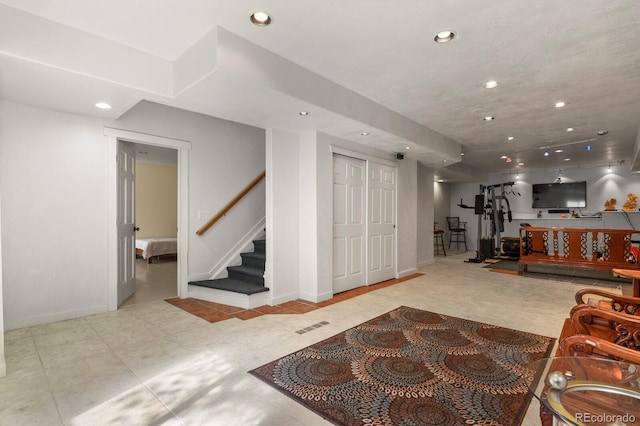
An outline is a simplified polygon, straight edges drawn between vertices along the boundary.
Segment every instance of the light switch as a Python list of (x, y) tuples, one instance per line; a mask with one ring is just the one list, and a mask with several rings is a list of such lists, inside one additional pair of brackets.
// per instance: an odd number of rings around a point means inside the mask
[(201, 220), (208, 220), (210, 217), (210, 212), (208, 211), (198, 211), (198, 219)]

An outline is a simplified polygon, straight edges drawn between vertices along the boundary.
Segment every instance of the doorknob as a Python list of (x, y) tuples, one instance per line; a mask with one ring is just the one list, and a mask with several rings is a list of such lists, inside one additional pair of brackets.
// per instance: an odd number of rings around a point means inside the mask
[(133, 228), (134, 232), (136, 232), (140, 230), (140, 228), (139, 227), (135, 227)]

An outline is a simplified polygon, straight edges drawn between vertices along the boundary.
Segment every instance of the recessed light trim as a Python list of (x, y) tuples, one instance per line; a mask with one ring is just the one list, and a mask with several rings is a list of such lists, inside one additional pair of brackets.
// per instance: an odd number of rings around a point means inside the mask
[(566, 162), (572, 160), (569, 158), (565, 158), (562, 160)]
[(449, 30), (445, 30), (438, 33), (434, 36), (434, 41), (437, 43), (445, 43), (449, 42), (455, 38), (456, 34), (454, 31)]
[(561, 108), (566, 106), (567, 104), (567, 103), (563, 101), (559, 101), (554, 104), (555, 109), (556, 108)]
[(491, 121), (495, 119), (495, 117), (491, 116), (487, 116), (482, 119), (485, 121)]
[(569, 127), (565, 130), (568, 132), (573, 132), (575, 129), (571, 127)]
[(505, 155), (503, 155), (499, 158), (501, 159), (505, 159), (508, 157)]
[(409, 150), (412, 148), (409, 146), (405, 146), (405, 150)]
[(100, 108), (98, 109), (108, 110), (112, 108), (113, 107), (109, 104), (105, 102), (99, 102), (95, 104), (95, 107)]
[(491, 89), (496, 87), (500, 84), (498, 82), (494, 80), (491, 80), (484, 83), (483, 87), (487, 89)]
[(299, 115), (304, 116), (308, 116), (310, 113), (307, 111), (301, 111), (300, 110)]
[(601, 136), (605, 136), (604, 135), (608, 134), (608, 130), (600, 130), (602, 131), (598, 131), (597, 134), (597, 135)]
[(268, 13), (260, 11), (259, 11), (250, 15), (250, 20), (254, 25), (259, 26), (267, 26), (271, 24), (272, 22), (272, 18)]
[(563, 149), (557, 149), (553, 151), (556, 153), (562, 153), (563, 151)]
[(367, 136), (371, 134), (368, 132), (361, 132), (360, 135), (363, 136)]
[(545, 150), (543, 155), (546, 157), (547, 156), (549, 156), (549, 152)]
[(523, 166), (526, 164), (524, 162), (520, 162), (519, 161), (518, 166)]
[(507, 139), (508, 141), (512, 141), (516, 138), (513, 136), (508, 136)]

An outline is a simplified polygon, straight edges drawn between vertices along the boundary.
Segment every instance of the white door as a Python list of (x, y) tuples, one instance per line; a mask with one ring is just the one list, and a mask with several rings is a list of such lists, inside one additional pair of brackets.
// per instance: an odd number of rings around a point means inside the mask
[(135, 170), (135, 153), (128, 142), (119, 141), (118, 148), (118, 159), (117, 180), (118, 184), (117, 195), (118, 260), (117, 301), (118, 306), (135, 292), (136, 288), (135, 273)]
[(333, 222), (333, 292), (338, 293), (365, 285), (364, 249), (365, 235), (365, 161), (339, 155), (334, 155)]
[(369, 257), (368, 262), (368, 280), (367, 285), (395, 278), (395, 204), (396, 182), (396, 168), (380, 164), (369, 162), (368, 185), (368, 229), (367, 236)]

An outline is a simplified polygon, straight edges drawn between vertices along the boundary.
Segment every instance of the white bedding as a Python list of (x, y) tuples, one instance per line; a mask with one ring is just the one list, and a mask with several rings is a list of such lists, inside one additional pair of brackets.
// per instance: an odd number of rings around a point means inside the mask
[(142, 255), (143, 259), (147, 259), (156, 256), (168, 254), (177, 254), (177, 238), (151, 238), (149, 239), (136, 239), (136, 249), (142, 250)]

